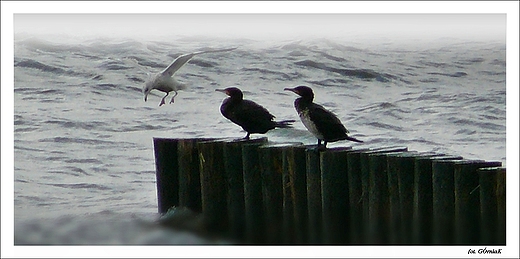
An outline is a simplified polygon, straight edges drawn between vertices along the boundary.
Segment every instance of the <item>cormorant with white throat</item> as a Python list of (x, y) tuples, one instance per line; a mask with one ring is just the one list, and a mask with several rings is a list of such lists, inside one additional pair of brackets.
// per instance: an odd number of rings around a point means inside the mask
[(348, 136), (349, 131), (345, 127), (337, 117), (337, 116), (320, 105), (313, 103), (314, 95), (312, 89), (306, 86), (300, 86), (293, 88), (286, 88), (283, 90), (291, 91), (301, 96), (295, 100), (294, 105), (303, 124), (318, 140), (318, 148), (320, 148), (321, 142), (323, 139), (325, 149), (328, 142), (333, 142), (341, 140), (348, 140), (361, 143), (364, 141)]

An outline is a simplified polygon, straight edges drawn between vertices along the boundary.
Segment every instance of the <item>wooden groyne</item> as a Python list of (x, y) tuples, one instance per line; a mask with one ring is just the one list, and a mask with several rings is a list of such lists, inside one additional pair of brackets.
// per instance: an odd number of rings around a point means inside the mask
[(498, 162), (464, 159), (458, 156), (410, 151), (405, 147), (392, 147), (376, 149), (331, 148), (323, 151), (297, 143), (269, 143), (266, 138), (247, 140), (211, 139), (174, 139), (154, 138), (159, 213), (163, 214), (172, 208), (183, 207), (202, 214), (204, 228), (236, 240), (237, 244), (323, 244), (378, 245), (394, 244), (417, 245), (435, 244), (442, 245), (505, 245), (505, 168)]

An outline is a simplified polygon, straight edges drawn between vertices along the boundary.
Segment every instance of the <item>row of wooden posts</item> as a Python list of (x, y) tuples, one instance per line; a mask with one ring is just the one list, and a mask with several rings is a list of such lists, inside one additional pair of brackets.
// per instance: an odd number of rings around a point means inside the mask
[(505, 245), (505, 168), (501, 167), (501, 162), (467, 160), (457, 156), (409, 151), (406, 147), (395, 147), (372, 149), (330, 148), (324, 151), (297, 143), (269, 143), (266, 138), (247, 140), (211, 139), (176, 139), (154, 138), (159, 213), (165, 213), (173, 207), (184, 207), (203, 214), (205, 228), (226, 235), (241, 244), (345, 244), (354, 245), (415, 244), (463, 245), (474, 244)]

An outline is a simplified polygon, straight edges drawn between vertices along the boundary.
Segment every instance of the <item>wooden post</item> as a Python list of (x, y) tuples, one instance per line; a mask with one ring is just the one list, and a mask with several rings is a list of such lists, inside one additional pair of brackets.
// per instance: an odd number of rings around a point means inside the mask
[(224, 168), (223, 149), (224, 143), (221, 141), (206, 141), (204, 142), (199, 142), (197, 145), (199, 153), (201, 188), (202, 211), (204, 215), (204, 222), (206, 227), (211, 231), (224, 232), (228, 230), (227, 190)]
[(257, 143), (263, 143), (267, 142), (267, 138), (252, 139), (248, 140), (242, 139), (228, 141), (224, 142), (223, 157), (227, 191), (227, 204), (229, 223), (229, 229), (231, 237), (238, 240), (242, 240), (245, 238), (246, 228), (245, 208), (244, 191), (243, 163), (242, 156), (242, 146), (246, 144)]
[(400, 152), (387, 155), (388, 171), (388, 184), (390, 219), (389, 243), (394, 244), (411, 244), (411, 229), (413, 190), (413, 182), (414, 156), (420, 155), (416, 152)]
[(245, 219), (246, 217), (246, 243), (254, 244), (265, 243), (265, 216), (263, 204), (262, 184), (261, 169), (259, 157), (259, 148), (262, 143), (254, 143), (250, 144), (245, 144), (242, 148), (243, 175), (244, 185)]
[(487, 162), (478, 160), (476, 161), (462, 161), (455, 164), (454, 179), (455, 201), (455, 243), (463, 245), (474, 245), (480, 243), (480, 203), (479, 178), (478, 169), (485, 167), (496, 167), (501, 166), (501, 162)]
[(179, 205), (179, 177), (177, 153), (177, 145), (178, 141), (174, 139), (153, 138), (156, 170), (158, 209), (159, 213), (164, 214), (171, 208)]
[(283, 241), (283, 200), (283, 155), (282, 157), (283, 148), (287, 146), (287, 144), (279, 144), (277, 145), (266, 145), (259, 148), (261, 173), (262, 179), (262, 189), (266, 228), (266, 242), (272, 244), (281, 244)]
[(321, 170), (322, 209), (323, 225), (323, 239), (325, 244), (344, 244), (348, 243), (348, 227), (350, 222), (349, 217), (349, 195), (347, 169), (347, 153), (350, 148), (342, 149), (328, 149), (320, 154)]
[(361, 180), (362, 196), (360, 200), (361, 204), (361, 215), (363, 222), (361, 231), (364, 245), (365, 244), (369, 244), (374, 241), (371, 237), (370, 232), (369, 207), (370, 207), (369, 202), (370, 182), (369, 184), (370, 178), (370, 170), (368, 158), (369, 154), (373, 151), (368, 151), (360, 153), (361, 176)]
[(435, 160), (432, 164), (432, 197), (433, 201), (432, 205), (433, 215), (433, 232), (432, 243), (439, 245), (441, 244), (446, 245), (450, 245), (454, 244), (455, 213), (454, 174), (454, 164), (460, 160)]
[(308, 226), (307, 201), (305, 147), (302, 145), (289, 146), (283, 150), (284, 163), (283, 184), (283, 195), (284, 199), (283, 203), (284, 225), (284, 234), (286, 243), (297, 244), (304, 244), (307, 242)]
[[(373, 181), (372, 183), (371, 163), (369, 157), (374, 154), (381, 153), (385, 153), (402, 152), (407, 151), (407, 147), (389, 147), (387, 148), (383, 148), (373, 149), (366, 151), (360, 152), (361, 177), (362, 195), (361, 199), (362, 207), (362, 216), (364, 224), (363, 225), (364, 227), (362, 232), (364, 237), (364, 244), (380, 244), (381, 242), (378, 238), (379, 234), (377, 232), (377, 224), (372, 223), (377, 220), (377, 215), (373, 209), (373, 207), (371, 212), (371, 200), (374, 201), (374, 197), (371, 198), (371, 193)], [(384, 179), (387, 180), (386, 176)]]
[(388, 244), (389, 240), (389, 201), (386, 154), (384, 153), (375, 153), (369, 155), (369, 166), (370, 170), (369, 175), (369, 237), (371, 244)]
[(193, 211), (200, 213), (202, 212), (201, 199), (199, 161), (197, 146), (197, 142), (204, 141), (209, 141), (213, 139), (210, 139), (193, 138), (195, 139), (177, 139), (178, 146), (177, 151), (178, 163), (179, 185), (179, 206), (188, 208)]
[(408, 151), (406, 149), (384, 150), (378, 150), (368, 153), (369, 178), (368, 201), (368, 219), (369, 223), (368, 238), (370, 244), (388, 244), (389, 240), (389, 204), (387, 156), (390, 153)]
[(416, 244), (431, 244), (433, 235), (432, 220), (433, 222), (433, 200), (432, 177), (432, 167), (433, 161), (448, 160), (459, 160), (463, 158), (459, 156), (436, 156), (432, 157), (415, 157), (414, 176), (414, 197), (413, 220), (414, 223), (413, 228), (413, 239)]
[(265, 145), (267, 138), (232, 141), (209, 139), (172, 139), (154, 138), (158, 203), (159, 213), (164, 214), (172, 207), (181, 206), (196, 212), (203, 212), (206, 230), (230, 234), (236, 241), (254, 244), (347, 244), (384, 244), (505, 245), (505, 171), (500, 162), (462, 160), (462, 157), (408, 152), (406, 148), (386, 148), (370, 150), (353, 150), (341, 148), (332, 148), (322, 152), (304, 147), (299, 143), (284, 143)]
[(363, 190), (362, 186), (361, 153), (364, 152), (368, 152), (367, 148), (362, 150), (352, 150), (346, 153), (347, 167), (347, 177), (349, 196), (350, 223), (348, 226), (348, 231), (349, 235), (348, 239), (350, 245), (359, 244), (364, 244), (365, 234), (366, 219), (363, 218)]
[(497, 200), (497, 206), (498, 222), (497, 226), (498, 230), (497, 234), (498, 236), (498, 243), (505, 245), (506, 243), (506, 170), (505, 168), (499, 171), (497, 175), (497, 188), (496, 192)]
[[(481, 222), (480, 226), (481, 230), (480, 240), (480, 244), (485, 245), (505, 245), (505, 236), (501, 237), (505, 233), (505, 225), (499, 224), (498, 191), (499, 186), (498, 181), (499, 175), (504, 174), (505, 176), (505, 168), (495, 167), (493, 168), (481, 168), (478, 170), (479, 174), (480, 198), (480, 204)], [(503, 225), (504, 229), (500, 229)]]
[[(413, 220), (415, 184), (415, 173), (416, 159), (420, 157), (425, 158), (439, 157), (443, 154), (427, 153), (419, 153), (415, 151), (411, 152), (393, 153), (388, 156), (388, 167), (391, 217), (393, 221), (392, 225), (396, 226), (395, 231), (391, 236), (393, 241), (397, 243), (408, 244), (418, 244), (419, 240), (414, 238), (413, 231), (414, 227)], [(430, 178), (430, 190), (431, 188), (431, 176)], [(391, 187), (390, 185), (396, 185), (396, 187)]]
[(306, 148), (306, 169), (307, 191), (308, 217), (308, 231), (309, 229), (308, 238), (310, 244), (318, 244), (322, 243), (322, 205), (321, 182), (320, 159), (320, 152), (314, 148)]

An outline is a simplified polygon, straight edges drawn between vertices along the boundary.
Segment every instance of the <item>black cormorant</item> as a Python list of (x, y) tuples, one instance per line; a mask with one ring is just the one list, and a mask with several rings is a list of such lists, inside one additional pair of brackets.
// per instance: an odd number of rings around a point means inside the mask
[(243, 94), (241, 90), (235, 87), (231, 87), (224, 89), (216, 89), (216, 91), (222, 92), (230, 96), (224, 100), (220, 108), (222, 115), (236, 124), (242, 127), (248, 134), (243, 139), (249, 139), (251, 133), (257, 133), (263, 134), (272, 129), (277, 128), (290, 128), (291, 123), (295, 122), (294, 120), (274, 121), (275, 116), (273, 115), (266, 109), (260, 105), (252, 101), (243, 99)]
[(306, 86), (300, 86), (293, 88), (285, 88), (284, 90), (292, 91), (301, 97), (297, 98), (294, 103), (295, 108), (303, 124), (318, 140), (318, 148), (320, 147), (322, 139), (324, 142), (324, 147), (326, 148), (327, 143), (342, 140), (348, 140), (362, 143), (364, 142), (347, 135), (349, 132), (337, 117), (331, 112), (325, 109), (323, 106), (313, 103), (314, 95), (312, 89)]

